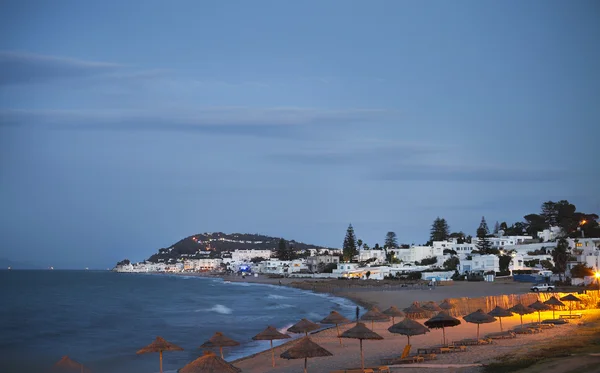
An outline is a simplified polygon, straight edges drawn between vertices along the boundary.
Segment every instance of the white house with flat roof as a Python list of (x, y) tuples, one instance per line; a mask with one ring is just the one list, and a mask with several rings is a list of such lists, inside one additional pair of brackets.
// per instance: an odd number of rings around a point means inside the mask
[(236, 250), (231, 253), (231, 257), (233, 261), (239, 263), (244, 262), (248, 262), (257, 257), (265, 259), (271, 258), (272, 252), (271, 250), (246, 249), (245, 249), (239, 249), (241, 250)]
[(472, 259), (470, 260), (465, 259), (460, 261), (458, 268), (459, 273), (463, 274), (467, 272), (471, 273), (476, 272), (487, 272), (491, 271), (498, 272), (500, 271), (499, 264), (499, 257), (495, 255), (479, 255), (475, 254), (477, 255), (472, 255)]

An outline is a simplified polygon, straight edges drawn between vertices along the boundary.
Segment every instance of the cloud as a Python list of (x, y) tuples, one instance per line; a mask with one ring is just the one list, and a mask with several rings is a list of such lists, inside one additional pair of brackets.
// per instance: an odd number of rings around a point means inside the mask
[(357, 123), (368, 123), (386, 118), (393, 114), (385, 110), (361, 109), (342, 109), (338, 110), (288, 107), (258, 108), (240, 107), (210, 107), (201, 109), (178, 108), (151, 111), (131, 110), (0, 110), (0, 126), (22, 126), (53, 129), (88, 130), (166, 131), (189, 132), (199, 131), (226, 134), (259, 135), (284, 135), (307, 126), (313, 129), (329, 126), (346, 125)]
[(81, 60), (62, 57), (58, 57), (19, 52), (0, 51), (0, 85), (5, 85), (43, 82), (58, 79), (65, 79), (96, 76), (107, 73), (115, 72), (124, 67), (123, 65), (111, 63)]

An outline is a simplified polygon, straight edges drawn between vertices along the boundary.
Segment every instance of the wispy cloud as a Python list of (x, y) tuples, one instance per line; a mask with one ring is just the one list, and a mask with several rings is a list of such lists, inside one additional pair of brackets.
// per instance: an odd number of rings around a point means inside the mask
[(62, 57), (49, 56), (22, 52), (0, 51), (0, 85), (44, 82), (49, 80), (82, 77), (88, 77), (117, 71), (125, 66), (112, 63), (82, 60)]

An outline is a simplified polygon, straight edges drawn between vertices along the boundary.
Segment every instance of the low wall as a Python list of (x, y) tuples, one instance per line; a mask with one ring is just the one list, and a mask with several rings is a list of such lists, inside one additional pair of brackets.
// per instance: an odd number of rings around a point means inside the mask
[[(543, 302), (554, 296), (559, 299), (571, 293), (561, 293), (543, 292), (541, 293), (513, 294), (509, 295), (488, 296), (476, 298), (450, 298), (449, 301), (456, 307), (449, 311), (452, 316), (463, 316), (481, 309), (485, 312), (489, 312), (497, 306), (505, 308), (509, 308), (519, 303), (527, 306), (538, 300)], [(595, 308), (600, 300), (600, 291), (596, 290), (583, 290), (584, 294), (573, 294), (583, 301), (581, 303), (575, 302), (562, 302), (566, 304), (565, 310), (572, 306), (574, 310), (578, 309)], [(557, 306), (556, 311), (562, 308)]]

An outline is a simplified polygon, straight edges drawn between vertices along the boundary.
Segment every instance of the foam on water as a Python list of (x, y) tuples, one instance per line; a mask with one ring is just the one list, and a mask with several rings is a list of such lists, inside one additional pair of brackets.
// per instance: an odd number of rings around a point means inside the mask
[(209, 311), (215, 312), (221, 314), (230, 314), (233, 312), (231, 308), (225, 306), (220, 304), (216, 304), (216, 305), (210, 308), (206, 309), (200, 309), (195, 311), (197, 312), (206, 311), (211, 312)]

